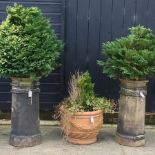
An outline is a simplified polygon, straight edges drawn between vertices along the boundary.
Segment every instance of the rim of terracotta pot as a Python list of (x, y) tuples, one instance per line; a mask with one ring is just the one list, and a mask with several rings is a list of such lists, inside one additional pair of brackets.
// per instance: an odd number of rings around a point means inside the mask
[(83, 115), (84, 116), (97, 115), (104, 112), (102, 111), (104, 110), (98, 110), (96, 111), (83, 112), (77, 112), (72, 116), (78, 116)]
[[(85, 116), (98, 115), (101, 113), (103, 113), (103, 110), (95, 110), (97, 111), (92, 111), (84, 112), (86, 111), (82, 112), (75, 112), (73, 116), (73, 117), (76, 116), (82, 116), (80, 115)], [(64, 109), (62, 105), (60, 108), (60, 109), (63, 113), (64, 111)]]

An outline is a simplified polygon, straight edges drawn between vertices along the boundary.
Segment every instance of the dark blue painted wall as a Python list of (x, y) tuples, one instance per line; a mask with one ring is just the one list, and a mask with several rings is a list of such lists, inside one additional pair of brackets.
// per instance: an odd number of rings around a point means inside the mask
[[(82, 71), (89, 70), (96, 85), (95, 90), (97, 94), (106, 96), (106, 97), (115, 99), (116, 101), (119, 97), (119, 81), (109, 79), (106, 75), (102, 74), (101, 68), (97, 65), (96, 61), (101, 58), (101, 44), (107, 41), (114, 40), (114, 39), (128, 34), (128, 28), (139, 24), (148, 27), (152, 28), (155, 33), (155, 0), (35, 0), (37, 1), (31, 0), (0, 0), (0, 22), (6, 17), (5, 9), (7, 5), (11, 5), (15, 2), (19, 2), (25, 6), (37, 6), (43, 11), (44, 15), (50, 19), (54, 29), (57, 34), (60, 38), (65, 40), (65, 49), (64, 53), (62, 57), (62, 67), (56, 71), (47, 78), (41, 79), (41, 89), (40, 102), (41, 110), (52, 110), (54, 105), (57, 105), (61, 99), (63, 95), (63, 87), (67, 88), (67, 82), (71, 74), (78, 70)], [(9, 93), (10, 87), (10, 81), (2, 79), (0, 81), (0, 109), (5, 110), (10, 109), (11, 98), (11, 94)], [(151, 78), (148, 85), (147, 106), (147, 111), (153, 112), (155, 109), (155, 80)]]
[[(113, 99), (118, 100), (119, 96), (119, 81), (110, 79), (105, 75), (102, 74), (101, 68), (97, 65), (96, 61), (101, 58), (101, 44), (108, 41), (115, 40), (114, 39), (128, 34), (128, 28), (139, 24), (148, 27), (152, 28), (155, 33), (155, 0), (66, 0), (66, 42), (65, 65), (65, 76), (67, 81), (70, 75), (70, 72), (74, 73), (74, 71), (78, 69), (81, 71), (85, 70), (89, 70), (96, 85), (96, 93)], [(147, 103), (146, 105), (147, 111), (153, 112), (155, 109), (155, 79), (150, 79), (149, 87), (148, 88)]]

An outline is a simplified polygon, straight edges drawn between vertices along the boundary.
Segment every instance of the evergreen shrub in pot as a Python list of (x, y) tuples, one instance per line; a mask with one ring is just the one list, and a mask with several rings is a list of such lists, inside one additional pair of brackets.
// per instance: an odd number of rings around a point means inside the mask
[(107, 56), (107, 60), (101, 60), (97, 63), (102, 66), (103, 72), (107, 74), (111, 78), (120, 79), (121, 87), (120, 93), (119, 108), (119, 112), (118, 125), (117, 129), (116, 138), (117, 142), (123, 145), (134, 146), (140, 146), (145, 144), (144, 132), (145, 120), (145, 106), (146, 86), (148, 81), (147, 78), (155, 75), (155, 38), (153, 34), (151, 29), (140, 26), (129, 28), (130, 33), (128, 36), (117, 39), (114, 41), (108, 42), (103, 44), (103, 54)]
[(91, 81), (91, 78), (88, 72), (82, 73), (77, 73), (73, 74), (70, 80), (69, 85), (68, 91), (69, 93), (69, 97), (65, 99), (62, 103), (60, 107), (61, 120), (62, 128), (64, 132), (65, 137), (68, 142), (75, 144), (88, 144), (95, 143), (97, 139), (97, 135), (98, 135), (103, 123), (103, 112), (109, 111), (112, 109), (112, 105), (110, 101), (102, 97), (97, 97), (94, 93), (94, 85)]
[(6, 20), (1, 23), (0, 28), (0, 76), (6, 78), (11, 78), (12, 80), (12, 126), (10, 138), (10, 144), (16, 146), (23, 146), (21, 147), (32, 146), (41, 143), (41, 136), (39, 126), (39, 79), (44, 76), (46, 76), (52, 72), (58, 64), (58, 60), (63, 46), (62, 42), (58, 40), (54, 32), (51, 28), (49, 21), (43, 15), (40, 9), (36, 7), (32, 7), (26, 8), (21, 5), (16, 4), (7, 8), (7, 16)]

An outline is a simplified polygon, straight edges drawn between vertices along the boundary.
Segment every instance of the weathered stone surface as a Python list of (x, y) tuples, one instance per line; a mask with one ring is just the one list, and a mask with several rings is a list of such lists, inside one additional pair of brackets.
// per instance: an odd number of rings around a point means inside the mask
[(133, 81), (121, 80), (121, 87), (120, 94), (119, 107), (118, 124), (116, 136), (116, 141), (120, 144), (130, 146), (143, 146), (145, 143), (145, 135), (144, 137), (145, 131), (145, 101), (146, 89), (146, 85), (147, 81)]
[(41, 144), (41, 134), (37, 134), (39, 135), (27, 136), (22, 136), (10, 135), (10, 140), (9, 141), (10, 145), (12, 145), (16, 147), (29, 147)]
[(11, 131), (9, 144), (14, 146), (21, 147), (27, 147), (37, 145), (41, 143), (40, 123), (39, 116), (39, 82), (35, 82), (28, 78), (16, 78), (12, 80), (12, 103), (11, 122)]
[(115, 138), (118, 143), (122, 145), (130, 146), (134, 147), (143, 146), (145, 145), (145, 139), (144, 135), (134, 136), (129, 136), (123, 135), (116, 133), (116, 137)]
[(18, 148), (8, 145), (8, 142), (10, 127), (9, 125), (5, 126), (4, 125), (0, 125), (0, 155), (155, 155), (155, 126), (146, 126), (146, 143), (145, 147), (128, 147), (120, 145), (119, 144), (115, 142), (115, 137), (116, 125), (104, 125), (104, 126), (99, 135), (97, 143), (90, 145), (74, 145), (66, 142), (59, 127), (47, 126), (41, 126), (42, 138), (42, 144), (34, 147), (22, 148)]

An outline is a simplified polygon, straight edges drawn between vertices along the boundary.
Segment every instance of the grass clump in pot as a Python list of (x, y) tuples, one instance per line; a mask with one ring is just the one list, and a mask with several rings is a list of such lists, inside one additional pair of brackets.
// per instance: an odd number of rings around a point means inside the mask
[(103, 110), (106, 112), (110, 111), (112, 109), (112, 105), (110, 101), (103, 97), (97, 97), (94, 92), (94, 83), (92, 83), (92, 80), (90, 76), (89, 72), (81, 73), (78, 72), (73, 75), (72, 76), (69, 82), (69, 87), (68, 91), (69, 93), (69, 97), (64, 100), (62, 104), (64, 108), (73, 113), (78, 112), (87, 112), (99, 110)]

